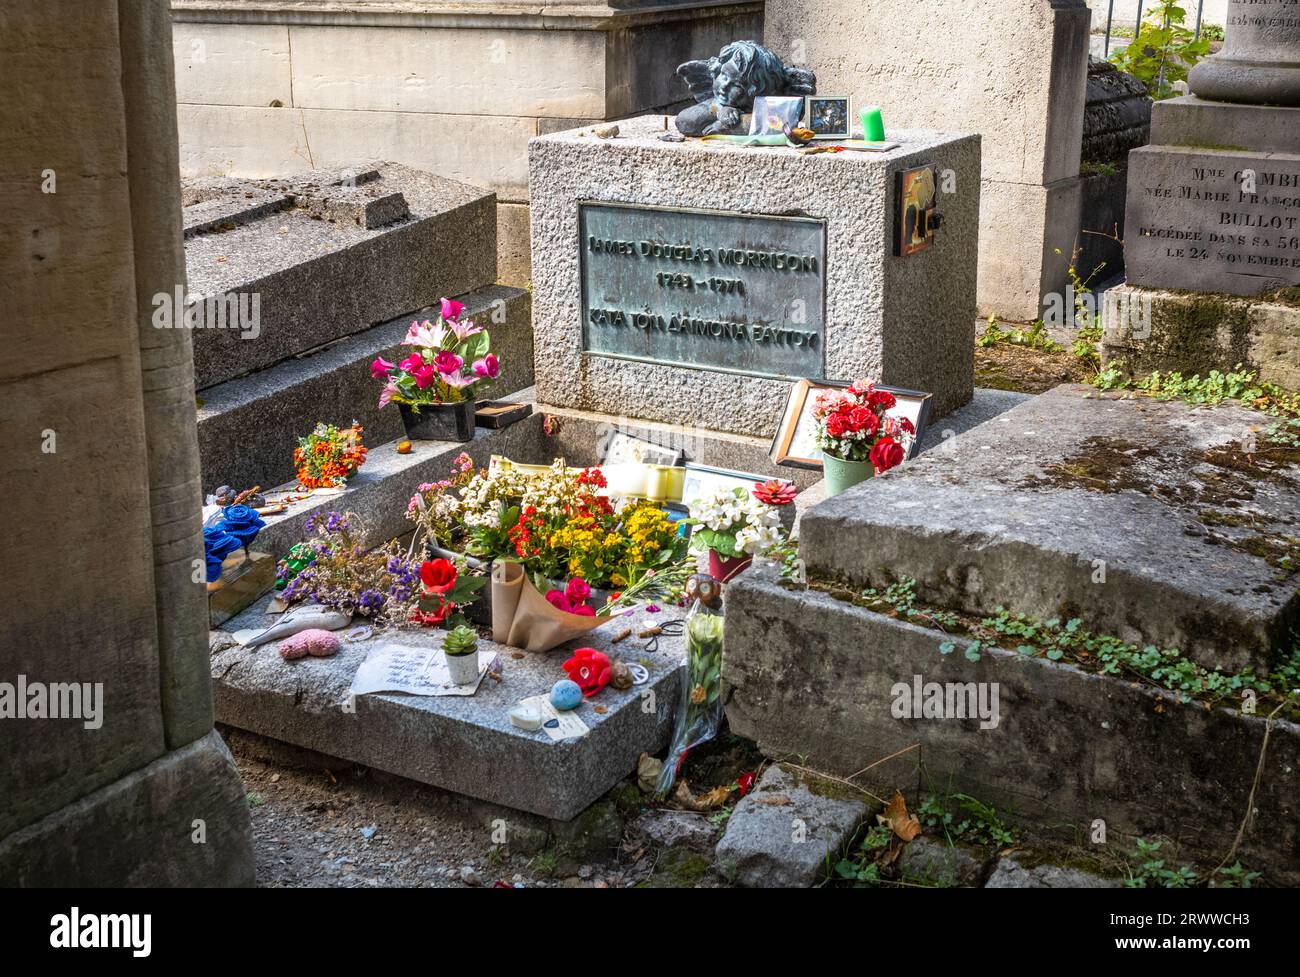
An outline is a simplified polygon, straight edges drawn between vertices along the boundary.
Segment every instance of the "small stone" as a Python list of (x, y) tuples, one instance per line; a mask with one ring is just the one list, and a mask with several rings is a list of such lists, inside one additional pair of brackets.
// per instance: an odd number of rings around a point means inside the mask
[(962, 846), (947, 845), (941, 838), (929, 838), (922, 836), (915, 839), (903, 849), (899, 862), (904, 879), (914, 882), (944, 886), (978, 886), (988, 859), (982, 853)]
[(550, 692), (549, 700), (556, 709), (562, 711), (568, 711), (577, 708), (583, 701), (582, 690), (578, 684), (568, 679), (563, 679), (556, 682)]
[(1049, 864), (1042, 864), (1027, 868), (1014, 853), (1001, 859), (985, 884), (985, 888), (1117, 888), (1123, 886), (1119, 878), (1108, 878), (1080, 869)]
[(472, 865), (461, 866), (459, 873), (459, 879), (463, 884), (471, 886), (478, 886), (482, 884), (481, 877)]
[(590, 879), (594, 874), (594, 869), (589, 865), (584, 865), (579, 868), (578, 875), (580, 879)]
[(317, 628), (312, 628), (300, 632), (282, 640), (278, 646), (281, 657), (287, 661), (309, 656), (318, 657), (329, 657), (337, 653), (340, 644), (338, 636), (332, 632)]
[(717, 828), (711, 824), (706, 816), (694, 812), (665, 809), (652, 809), (636, 819), (630, 826), (633, 836), (644, 839), (658, 848), (684, 847), (703, 852), (709, 849), (717, 835)]
[(634, 681), (631, 671), (625, 662), (619, 661), (615, 661), (612, 666), (611, 673), (610, 684), (614, 689), (622, 691), (630, 689), (634, 685)]
[(615, 138), (620, 134), (620, 129), (618, 125), (614, 124), (612, 125), (596, 127), (592, 129), (593, 134), (600, 138), (604, 139)]

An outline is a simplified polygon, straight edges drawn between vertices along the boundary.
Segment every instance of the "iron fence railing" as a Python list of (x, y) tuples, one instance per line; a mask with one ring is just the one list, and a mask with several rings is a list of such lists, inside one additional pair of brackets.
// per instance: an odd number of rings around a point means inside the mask
[[(1105, 31), (1103, 45), (1103, 57), (1108, 59), (1110, 49), (1114, 20), (1115, 0), (1108, 0)], [(1196, 7), (1195, 30), (1195, 36), (1198, 40), (1201, 34), (1203, 13), (1205, 0), (1197, 0)], [(1133, 30), (1135, 36), (1141, 28), (1144, 4), (1144, 0), (1137, 0), (1136, 16)]]

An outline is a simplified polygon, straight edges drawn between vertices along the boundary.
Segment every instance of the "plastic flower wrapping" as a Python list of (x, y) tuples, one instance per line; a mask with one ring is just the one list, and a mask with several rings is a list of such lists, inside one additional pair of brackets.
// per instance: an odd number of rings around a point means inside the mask
[(721, 613), (712, 610), (697, 601), (687, 617), (687, 655), (683, 667), (682, 693), (677, 711), (673, 737), (657, 786), (657, 793), (664, 797), (673, 786), (682, 763), (691, 748), (714, 737), (721, 725), (722, 713), (720, 676), (723, 650), (724, 619)]

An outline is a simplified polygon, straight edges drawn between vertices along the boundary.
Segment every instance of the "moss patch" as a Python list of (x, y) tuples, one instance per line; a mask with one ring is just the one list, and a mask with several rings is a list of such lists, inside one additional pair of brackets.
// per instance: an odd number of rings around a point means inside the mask
[(651, 877), (638, 887), (645, 888), (693, 888), (708, 873), (711, 863), (705, 856), (685, 849), (669, 849), (662, 854)]

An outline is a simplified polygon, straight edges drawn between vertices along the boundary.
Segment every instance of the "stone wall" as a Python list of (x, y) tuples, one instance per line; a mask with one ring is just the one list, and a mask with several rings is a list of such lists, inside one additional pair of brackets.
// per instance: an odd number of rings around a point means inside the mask
[(271, 177), (306, 169), (349, 166), (366, 159), (388, 159), (497, 191), (501, 281), (521, 285), (530, 280), (528, 245), (527, 142), (531, 137), (596, 121), (634, 115), (677, 103), (686, 93), (672, 71), (682, 61), (714, 54), (729, 40), (762, 34), (761, 1), (670, 0), (649, 10), (594, 2), (540, 2), (529, 7), (416, 0), (400, 3), (300, 5), (279, 0), (172, 0), (182, 174)]
[(0, 232), (0, 300), (8, 312), (10, 346), (0, 366), (0, 436), (6, 446), (6, 527), (0, 541), (7, 614), (0, 626), (0, 673), (12, 709), (20, 683), (85, 683), (90, 689), (77, 718), (0, 717), (5, 760), (0, 766), (0, 885), (240, 884), (253, 881), (248, 815), (234, 764), (213, 729), (203, 585), (192, 577), (202, 560), (190, 342), (187, 332), (151, 328), (149, 296), (183, 285), (168, 14), (163, 2), (65, 1), (5, 8), (0, 15), (0, 80), (7, 94), (0, 133), (0, 199), (8, 218)]
[(773, 50), (816, 71), (820, 93), (852, 95), (858, 105), (882, 105), (886, 127), (980, 132), (982, 139), (982, 180), (979, 285), (980, 311), (1030, 321), (1041, 314), (1040, 295), (1064, 290), (1069, 253), (1079, 230), (1080, 194), (1079, 166), (1087, 67), (1089, 12), (1082, 0), (983, 0), (924, 5), (893, 0), (864, 3), (860, 0), (767, 0), (765, 36)]

